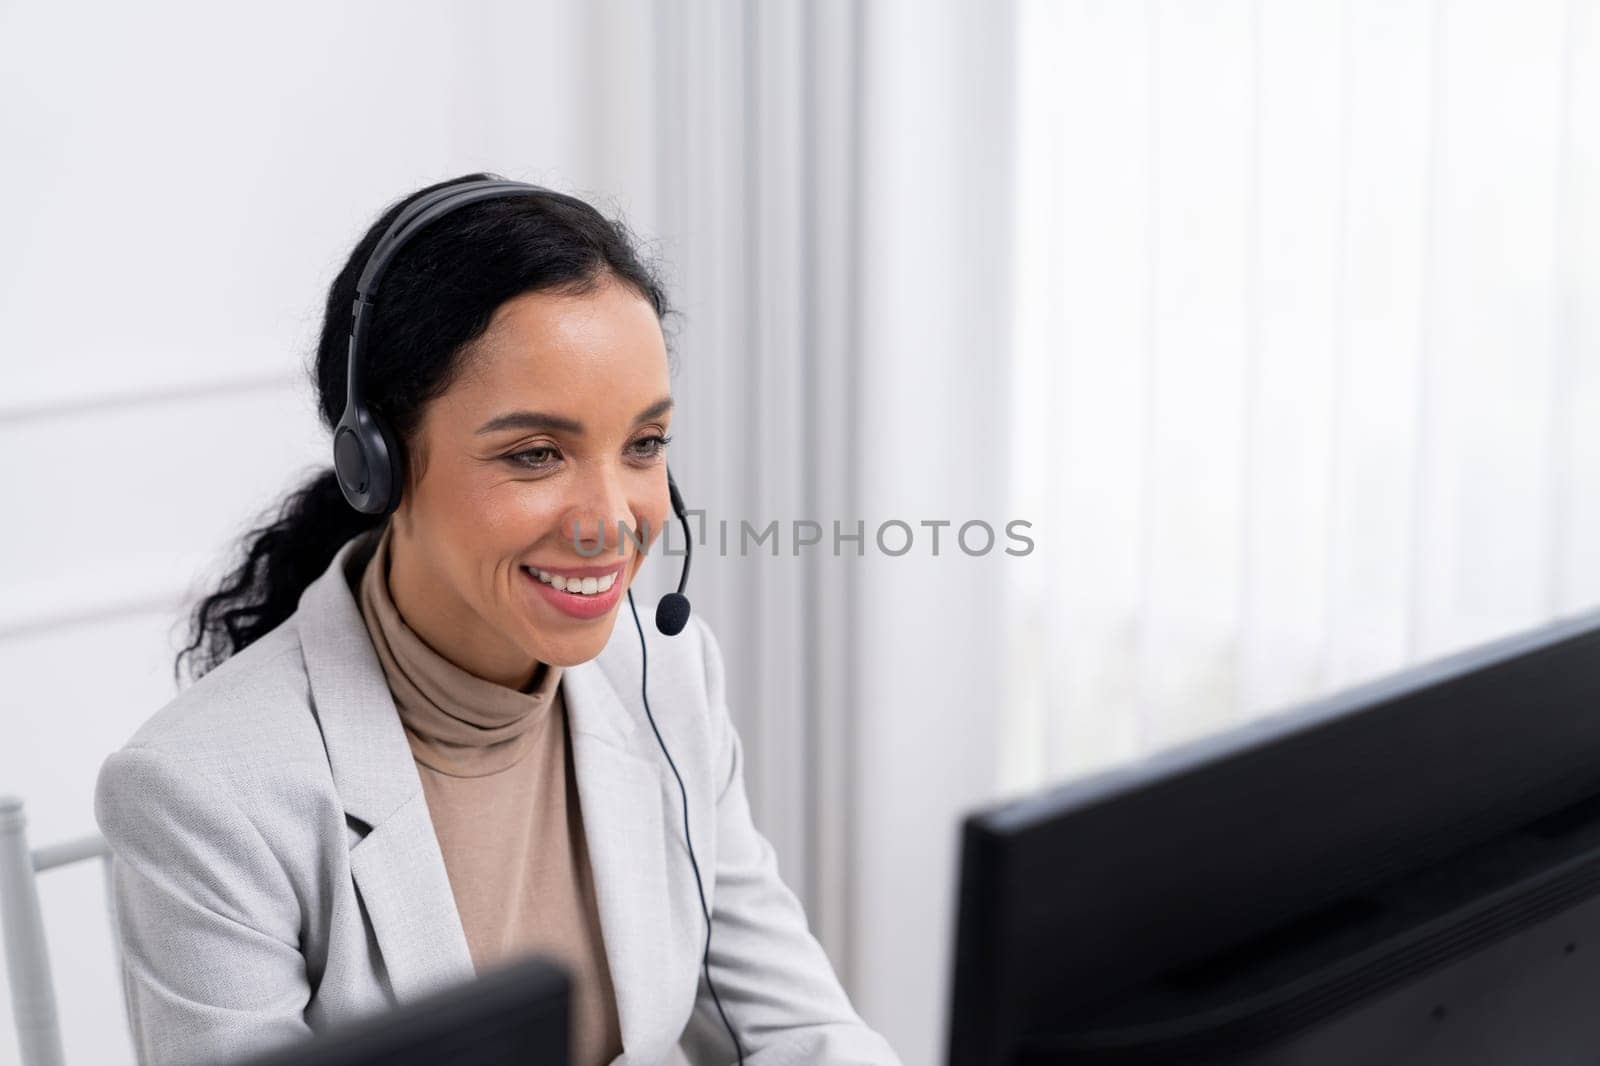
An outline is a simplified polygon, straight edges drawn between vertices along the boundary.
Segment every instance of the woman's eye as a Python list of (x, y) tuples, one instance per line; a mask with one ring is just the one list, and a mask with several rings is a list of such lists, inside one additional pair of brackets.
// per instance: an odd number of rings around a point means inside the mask
[(538, 446), (514, 454), (508, 457), (520, 465), (533, 468), (541, 467), (549, 464), (557, 454), (554, 448), (547, 446)]
[(658, 456), (671, 441), (671, 437), (657, 434), (647, 437), (634, 442), (632, 446), (635, 455), (643, 459), (652, 459)]

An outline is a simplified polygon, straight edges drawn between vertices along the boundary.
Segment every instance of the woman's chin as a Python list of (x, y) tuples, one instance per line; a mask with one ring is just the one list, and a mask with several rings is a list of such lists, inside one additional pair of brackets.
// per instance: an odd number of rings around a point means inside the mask
[(542, 627), (535, 633), (534, 646), (542, 650), (535, 657), (551, 665), (567, 667), (590, 661), (599, 655), (609, 640), (616, 621), (615, 611), (608, 615), (580, 623), (560, 623), (552, 627)]

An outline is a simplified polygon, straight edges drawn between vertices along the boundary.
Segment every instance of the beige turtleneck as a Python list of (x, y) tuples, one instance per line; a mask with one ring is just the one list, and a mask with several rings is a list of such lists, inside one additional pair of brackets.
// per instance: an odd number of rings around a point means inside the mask
[(573, 990), (572, 1063), (603, 1066), (622, 1053), (613, 989), (604, 951), (576, 785), (566, 711), (559, 684), (562, 667), (540, 664), (525, 692), (465, 672), (425, 643), (402, 619), (388, 591), (391, 526), (385, 524), (371, 560), (360, 579), (358, 601), (411, 746), (475, 969), (479, 971), (524, 952), (552, 955), (569, 968)]

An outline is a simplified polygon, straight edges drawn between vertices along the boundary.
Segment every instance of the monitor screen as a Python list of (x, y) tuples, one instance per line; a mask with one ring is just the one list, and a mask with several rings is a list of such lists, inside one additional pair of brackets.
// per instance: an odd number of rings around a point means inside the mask
[(1102, 774), (971, 814), (964, 822), (947, 1051), (950, 1066), (1050, 1063), (1412, 1064), (1591, 1062), (1600, 1046), (1600, 1014), (1590, 1002), (1600, 974), (1600, 611), (1481, 646)]
[(308, 1039), (244, 1061), (237, 1066), (437, 1066), (442, 1063), (470, 1063), (474, 1066), (569, 1066), (569, 976), (557, 963), (540, 957), (529, 957), (494, 969), (469, 982), (446, 988), (388, 1011), (320, 1032)]

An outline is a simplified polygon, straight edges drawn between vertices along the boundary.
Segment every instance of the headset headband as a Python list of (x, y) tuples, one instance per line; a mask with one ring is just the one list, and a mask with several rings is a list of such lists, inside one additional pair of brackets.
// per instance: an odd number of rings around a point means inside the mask
[(357, 282), (347, 352), (347, 395), (345, 409), (334, 432), (334, 466), (339, 485), (349, 504), (361, 513), (375, 515), (391, 514), (398, 506), (404, 475), (399, 443), (381, 417), (367, 407), (363, 398), (364, 349), (379, 286), (397, 255), (417, 233), (445, 214), (477, 201), (550, 191), (534, 185), (500, 179), (480, 179), (448, 185), (417, 197), (399, 212), (370, 252)]
[(347, 404), (361, 404), (360, 389), (363, 366), (360, 359), (370, 322), (370, 315), (380, 284), (397, 255), (413, 237), (430, 223), (460, 207), (484, 200), (549, 190), (531, 184), (497, 179), (481, 179), (436, 189), (409, 203), (393, 221), (375, 246), (357, 281), (347, 358)]

